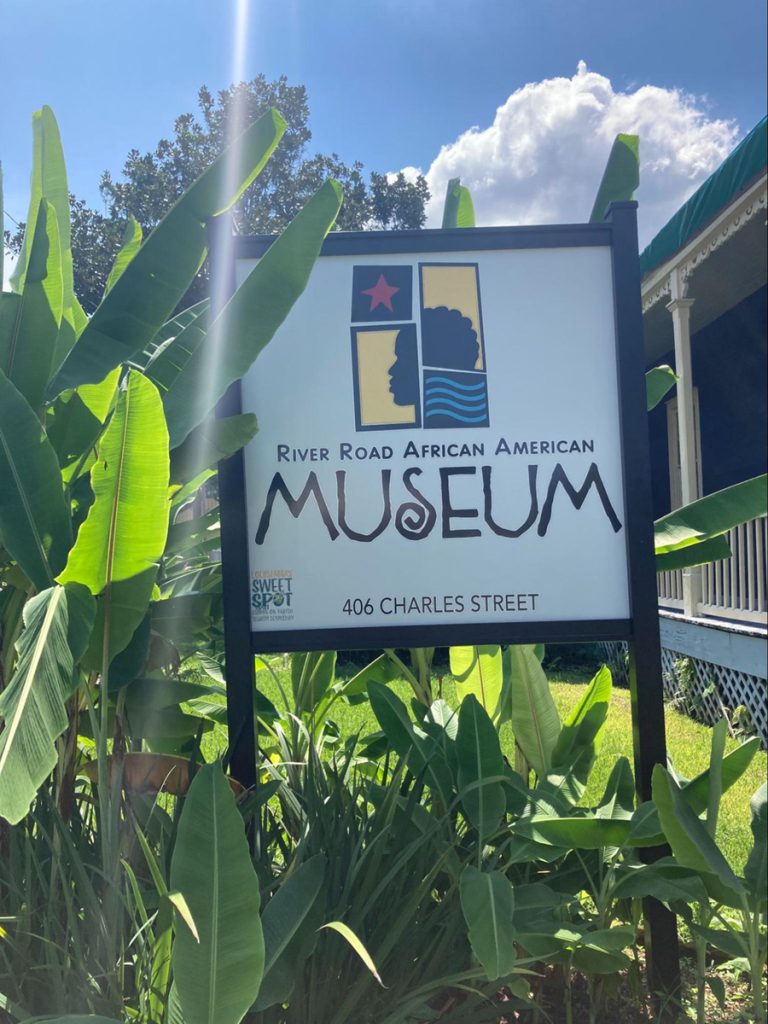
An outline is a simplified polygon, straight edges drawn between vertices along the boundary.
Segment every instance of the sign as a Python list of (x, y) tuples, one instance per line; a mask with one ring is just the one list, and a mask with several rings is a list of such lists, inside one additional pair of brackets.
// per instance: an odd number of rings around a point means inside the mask
[[(254, 652), (625, 639), (632, 704), (636, 786), (640, 802), (651, 799), (653, 766), (667, 762), (655, 563), (635, 202), (613, 202), (601, 224), (531, 228), (336, 234), (329, 236), (304, 294), (246, 378), (228, 390), (218, 408), (220, 417), (251, 409), (259, 416), (260, 432), (246, 450), (219, 464), (228, 721), (232, 771), (246, 786), (257, 786)], [(644, 900), (649, 975), (653, 991), (674, 995), (680, 987), (676, 916), (656, 900)], [(233, 284), (269, 247), (268, 238), (231, 239), (211, 225), (212, 256), (219, 275)], [(640, 851), (649, 862), (665, 852), (657, 848)]]
[[(302, 297), (242, 382), (241, 410), (256, 412), (260, 431), (244, 451), (251, 627), (256, 650), (474, 642), (625, 636), (630, 613), (611, 235), (606, 225), (567, 229), (483, 229), (448, 232), (396, 232), (330, 236)], [(241, 240), (236, 275), (244, 278), (265, 242)]]

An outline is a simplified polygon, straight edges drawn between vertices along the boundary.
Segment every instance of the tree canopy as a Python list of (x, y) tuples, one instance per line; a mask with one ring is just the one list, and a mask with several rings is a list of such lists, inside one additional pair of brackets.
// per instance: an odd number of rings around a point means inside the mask
[[(273, 233), (282, 230), (327, 177), (333, 177), (344, 186), (344, 203), (335, 228), (343, 230), (422, 228), (429, 189), (423, 175), (411, 182), (401, 173), (393, 175), (372, 171), (367, 179), (361, 161), (347, 164), (336, 154), (307, 154), (311, 136), (306, 88), (290, 84), (284, 75), (271, 82), (262, 74), (247, 82), (242, 82), (213, 94), (205, 85), (198, 91), (198, 114), (184, 113), (175, 119), (172, 137), (161, 139), (152, 151), (129, 150), (120, 177), (104, 170), (99, 186), (106, 212), (93, 209), (83, 200), (71, 195), (72, 221), (72, 247), (75, 269), (75, 290), (85, 310), (91, 313), (101, 299), (108, 274), (131, 216), (138, 222), (145, 236), (232, 139), (271, 107), (280, 110), (289, 125), (279, 146), (257, 180), (250, 186), (232, 212), (237, 233)], [(202, 299), (207, 286), (204, 271), (191, 289), (186, 301)], [(24, 225), (6, 239), (11, 251), (20, 251)]]

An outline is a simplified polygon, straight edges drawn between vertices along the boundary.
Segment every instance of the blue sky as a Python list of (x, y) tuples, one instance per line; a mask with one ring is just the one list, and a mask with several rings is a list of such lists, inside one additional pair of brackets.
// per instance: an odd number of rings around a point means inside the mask
[(584, 218), (614, 131), (638, 129), (645, 163), (646, 235), (659, 225), (766, 111), (766, 17), (764, 0), (682, 0), (634, 4), (601, 0), (279, 0), (0, 0), (0, 25), (4, 88), (0, 133), (7, 211), (24, 217), (31, 145), (30, 116), (43, 102), (53, 106), (62, 130), (72, 190), (97, 205), (99, 176), (105, 168), (117, 174), (129, 148), (148, 149), (171, 130), (174, 116), (194, 108), (199, 85), (222, 88), (232, 80), (238, 2), (248, 12), (242, 63), (246, 78), (261, 72), (308, 86), (313, 147), (384, 172), (415, 166), (428, 173), (433, 190), (442, 192), (447, 175), (458, 172), (473, 189), (481, 223)]

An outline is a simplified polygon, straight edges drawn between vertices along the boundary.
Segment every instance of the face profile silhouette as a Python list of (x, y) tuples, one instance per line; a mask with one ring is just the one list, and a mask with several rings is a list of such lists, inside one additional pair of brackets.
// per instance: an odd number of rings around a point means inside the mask
[(418, 406), (419, 400), (417, 347), (415, 332), (402, 330), (398, 334), (395, 344), (395, 361), (389, 369), (390, 385), (389, 389), (397, 406)]
[(471, 320), (458, 310), (441, 306), (434, 308), (423, 308), (421, 317), (422, 337), (422, 356), (424, 366), (438, 368), (462, 370), (475, 370), (480, 348)]

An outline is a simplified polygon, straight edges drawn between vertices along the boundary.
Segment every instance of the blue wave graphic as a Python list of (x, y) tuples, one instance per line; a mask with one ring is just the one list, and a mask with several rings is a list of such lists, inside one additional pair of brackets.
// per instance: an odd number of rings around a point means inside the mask
[(487, 396), (483, 393), (479, 393), (475, 395), (465, 395), (455, 392), (448, 388), (438, 387), (429, 387), (425, 389), (425, 395), (445, 395), (462, 402), (470, 402), (487, 401)]
[(434, 383), (442, 383), (450, 385), (451, 387), (460, 391), (477, 391), (486, 387), (486, 381), (481, 381), (476, 384), (462, 384), (452, 379), (437, 375), (433, 376), (430, 375), (425, 378), (425, 382), (428, 386)]
[(475, 423), (486, 422), (487, 418), (487, 414), (483, 414), (478, 416), (468, 416), (457, 413), (445, 408), (440, 408), (426, 411), (425, 418), (427, 418), (439, 415), (465, 423)]
[(478, 412), (487, 410), (487, 402), (484, 400), (469, 402), (465, 402), (457, 401), (452, 398), (428, 398), (425, 403), (425, 407), (445, 405), (455, 408), (461, 411), (472, 412)]
[(477, 374), (469, 378), (472, 383), (441, 374), (424, 371), (424, 410), (425, 422), (430, 419), (438, 418), (438, 423), (431, 426), (450, 426), (452, 421), (458, 424), (475, 425), (488, 425), (488, 405), (487, 380), (484, 375), (479, 378)]

